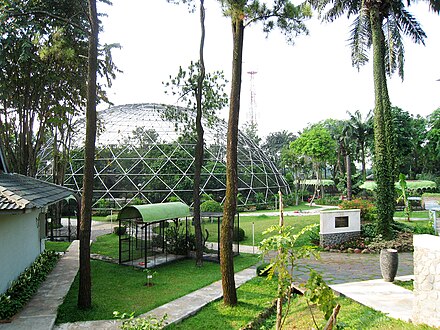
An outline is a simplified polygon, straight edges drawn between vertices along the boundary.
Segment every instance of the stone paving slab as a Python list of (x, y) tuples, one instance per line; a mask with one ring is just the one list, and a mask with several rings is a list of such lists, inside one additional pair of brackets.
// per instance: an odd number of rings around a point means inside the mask
[[(380, 279), (378, 280), (374, 280), (359, 282), (353, 282), (341, 284), (329, 285), (332, 289), (347, 297), (352, 299), (364, 305), (384, 313), (393, 318), (400, 319), (407, 322), (411, 321), (412, 310), (414, 297), (413, 292), (389, 282)], [(411, 276), (397, 277), (396, 280), (408, 280), (412, 278)]]
[[(170, 302), (139, 316), (140, 317), (154, 316), (156, 318), (161, 319), (166, 313), (167, 317), (166, 323), (169, 324), (179, 322), (188, 317), (192, 316), (209, 303), (219, 299), (223, 296), (221, 281), (217, 281), (207, 286), (175, 300)], [(113, 321), (95, 321), (68, 323), (59, 325), (54, 329), (61, 330), (95, 329), (111, 330), (119, 329), (120, 321)], [(251, 267), (235, 274), (236, 287), (240, 286), (251, 279), (256, 276), (256, 267)]]
[(65, 296), (69, 290), (72, 283), (79, 269), (79, 241), (73, 241), (67, 251), (60, 259), (55, 267), (42, 284), (34, 296), (21, 311), (14, 318), (11, 323), (0, 324), (0, 329), (28, 330), (29, 329), (35, 330), (52, 329), (56, 319), (58, 306), (62, 303)]

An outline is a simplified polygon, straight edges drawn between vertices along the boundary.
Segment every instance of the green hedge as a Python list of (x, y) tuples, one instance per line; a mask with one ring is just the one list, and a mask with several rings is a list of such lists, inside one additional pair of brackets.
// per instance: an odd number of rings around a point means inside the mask
[(55, 266), (59, 257), (57, 253), (53, 251), (45, 251), (35, 260), (33, 264), (29, 267), (13, 282), (8, 290), (0, 296), (0, 320), (7, 320), (16, 314), (32, 297), (36, 292), (41, 283), (45, 280), (47, 276)]

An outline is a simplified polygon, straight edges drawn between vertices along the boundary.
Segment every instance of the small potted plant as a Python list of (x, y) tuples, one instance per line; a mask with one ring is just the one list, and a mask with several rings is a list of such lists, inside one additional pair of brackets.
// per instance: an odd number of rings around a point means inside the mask
[(158, 274), (157, 273), (157, 272), (147, 268), (142, 271), (146, 274), (146, 281), (145, 286), (149, 287), (153, 286), (153, 276)]

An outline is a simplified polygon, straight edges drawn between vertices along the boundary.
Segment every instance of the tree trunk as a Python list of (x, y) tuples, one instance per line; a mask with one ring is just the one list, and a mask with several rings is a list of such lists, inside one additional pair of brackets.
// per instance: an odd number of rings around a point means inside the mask
[(98, 26), (98, 21), (96, 5), (96, 0), (88, 0), (90, 28), (89, 34), (88, 57), (87, 99), (86, 118), (86, 136), (84, 158), (83, 188), (81, 206), (81, 217), (79, 237), (80, 241), (80, 270), (78, 300), (78, 307), (81, 309), (87, 309), (91, 308), (91, 284), (90, 261), (90, 240), (93, 190), (94, 168), (95, 143), (96, 137), (96, 102), (97, 98), (96, 91), (97, 69)]
[(227, 137), (227, 157), (226, 176), (226, 194), (225, 198), (223, 220), (221, 225), (220, 248), (220, 262), (222, 277), (223, 296), (225, 305), (232, 306), (237, 304), (237, 297), (235, 285), (232, 244), (233, 234), (233, 223), (236, 211), (237, 195), (238, 191), (237, 154), (239, 113), (241, 87), (242, 65), (243, 42), (244, 32), (243, 17), (236, 12), (232, 16), (233, 48), (232, 79), (231, 84), (230, 106), (229, 115)]
[(362, 178), (365, 183), (366, 180), (366, 168), (365, 151), (365, 147), (364, 143), (361, 147), (361, 153), (362, 171)]
[(351, 154), (347, 153), (345, 159), (346, 157), (346, 170), (347, 182), (346, 180), (347, 186), (347, 198), (348, 200), (352, 200), (352, 189), (351, 170), (351, 162), (350, 155)]
[(200, 72), (199, 72), (196, 97), (197, 108), (196, 123), (197, 140), (195, 154), (195, 163), (194, 186), (193, 194), (194, 204), (194, 221), (196, 241), (196, 266), (202, 266), (203, 262), (203, 243), (201, 223), (200, 212), (200, 189), (201, 175), (204, 153), (204, 132), (202, 124), (202, 102), (203, 84), (205, 76), (204, 51), (205, 27), (204, 23), (205, 19), (205, 15), (204, 0), (200, 0), (200, 13), (201, 35), (199, 55)]
[(387, 86), (386, 74), (384, 61), (385, 57), (385, 41), (382, 26), (383, 18), (378, 9), (372, 8), (370, 11), (370, 20), (372, 32), (373, 58), (373, 67), (375, 98), (374, 121), (374, 142), (375, 148), (374, 161), (375, 177), (377, 184), (376, 195), (377, 217), (377, 225), (379, 233), (383, 235), (384, 238), (389, 239), (394, 235), (391, 226), (393, 221), (395, 193), (394, 190), (393, 169), (394, 163), (393, 159), (394, 155), (392, 151), (394, 142), (393, 139), (391, 115), (391, 110)]
[[(282, 285), (279, 281), (278, 288), (277, 308), (276, 321), (276, 330), (280, 330), (282, 328), (283, 312), (283, 298), (284, 294)], [(282, 227), (284, 226), (283, 205), (282, 194), (280, 190), (279, 193), (279, 197), (280, 211), (279, 226)], [(279, 255), (283, 252), (281, 247), (278, 251)], [(281, 235), (281, 230), (280, 233)]]

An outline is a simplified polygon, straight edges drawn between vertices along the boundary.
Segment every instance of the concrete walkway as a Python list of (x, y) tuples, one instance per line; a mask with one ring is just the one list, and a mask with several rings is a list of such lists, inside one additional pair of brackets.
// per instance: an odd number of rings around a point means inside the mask
[(57, 314), (58, 307), (63, 301), (65, 296), (69, 290), (79, 268), (79, 241), (74, 241), (66, 252), (61, 258), (51, 273), (47, 277), (46, 281), (42, 284), (37, 292), (34, 296), (23, 309), (23, 310), (16, 315), (11, 323), (0, 324), (0, 329), (29, 330), (45, 330), (53, 328)]
[[(407, 322), (411, 320), (414, 296), (412, 291), (406, 289), (380, 279), (374, 280), (359, 282), (353, 282), (342, 284), (330, 285), (331, 288), (341, 294), (375, 310), (380, 311), (393, 318), (400, 319)], [(396, 280), (408, 281), (414, 278), (412, 276), (404, 276), (400, 277), (397, 277)]]

